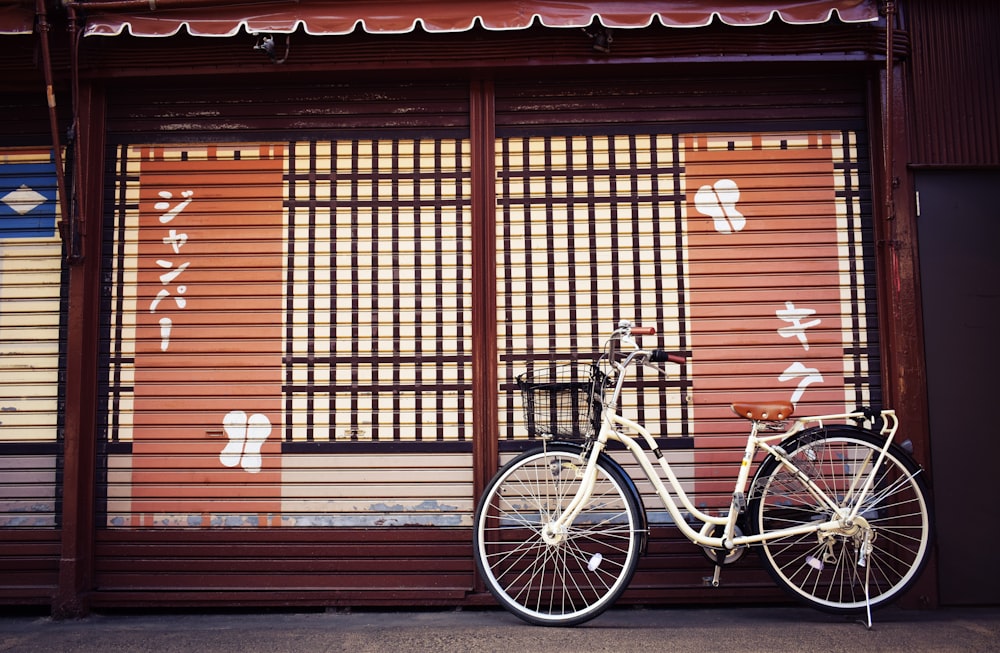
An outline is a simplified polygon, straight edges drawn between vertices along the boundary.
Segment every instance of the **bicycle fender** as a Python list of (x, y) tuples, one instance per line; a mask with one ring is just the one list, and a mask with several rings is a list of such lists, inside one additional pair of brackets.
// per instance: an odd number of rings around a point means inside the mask
[[(823, 436), (830, 434), (864, 434), (878, 438), (882, 437), (876, 432), (849, 424), (827, 424), (809, 428), (795, 434), (781, 441), (779, 445), (786, 453), (790, 454), (804, 444), (818, 435)], [(763, 470), (769, 470), (775, 460), (774, 456), (769, 455), (761, 461), (749, 486), (747, 497), (752, 497), (760, 476)], [(920, 467), (912, 457), (894, 442), (892, 446), (896, 455), (907, 459), (916, 467)]]

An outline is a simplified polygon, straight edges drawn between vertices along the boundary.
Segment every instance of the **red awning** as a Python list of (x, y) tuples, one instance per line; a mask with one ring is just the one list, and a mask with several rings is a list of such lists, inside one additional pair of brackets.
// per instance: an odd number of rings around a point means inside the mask
[(781, 0), (748, 2), (740, 0), (479, 0), (475, 1), (439, 0), (420, 2), (413, 0), (375, 0), (343, 2), (317, 0), (223, 3), (204, 6), (192, 0), (95, 0), (74, 3), (86, 16), (85, 35), (170, 36), (184, 30), (195, 36), (233, 36), (243, 29), (250, 33), (291, 33), (301, 28), (310, 35), (344, 35), (360, 30), (375, 34), (399, 34), (421, 29), (431, 33), (460, 32), (479, 27), (489, 30), (520, 30), (536, 24), (556, 28), (576, 28), (590, 26), (596, 19), (606, 27), (620, 29), (643, 28), (655, 24), (680, 28), (703, 27), (716, 20), (731, 26), (758, 26), (776, 19), (791, 24), (818, 24), (837, 18), (844, 22), (870, 22), (878, 19), (877, 0)]
[(33, 32), (35, 20), (35, 13), (34, 9), (18, 4), (0, 6), (0, 35), (29, 34)]

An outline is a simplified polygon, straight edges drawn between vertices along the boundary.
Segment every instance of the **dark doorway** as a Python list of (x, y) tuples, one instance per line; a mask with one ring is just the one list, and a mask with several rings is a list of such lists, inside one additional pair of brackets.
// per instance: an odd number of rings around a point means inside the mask
[(919, 247), (928, 384), (933, 474), (937, 530), (940, 599), (942, 604), (994, 604), (1000, 602), (1000, 560), (993, 545), (1000, 537), (1000, 525), (996, 520), (996, 462), (1000, 456), (1000, 430), (995, 412), (1000, 373), (1000, 206), (993, 194), (1000, 190), (1000, 171), (924, 171), (917, 173)]

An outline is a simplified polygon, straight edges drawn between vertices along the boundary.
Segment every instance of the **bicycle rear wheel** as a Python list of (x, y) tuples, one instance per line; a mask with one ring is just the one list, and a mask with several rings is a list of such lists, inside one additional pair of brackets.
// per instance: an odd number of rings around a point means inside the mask
[(558, 543), (546, 543), (541, 530), (566, 508), (580, 486), (585, 461), (581, 447), (569, 443), (553, 443), (544, 448), (523, 453), (504, 466), (491, 481), (477, 508), (474, 523), (475, 556), (477, 568), (492, 595), (510, 612), (535, 625), (571, 626), (592, 619), (611, 606), (628, 585), (636, 567), (644, 535), (639, 503), (632, 485), (619, 466), (603, 455), (599, 460), (593, 495)]
[[(758, 549), (774, 580), (797, 597), (822, 610), (838, 613), (857, 613), (866, 610), (866, 590), (872, 609), (887, 604), (902, 595), (918, 576), (928, 557), (931, 533), (930, 508), (921, 470), (899, 447), (892, 445), (875, 471), (874, 485), (864, 500), (854, 528), (822, 533), (815, 532), (765, 541)], [(884, 439), (864, 430), (849, 426), (810, 429), (781, 444), (795, 465), (842, 508), (854, 507), (862, 485), (877, 462)], [(785, 468), (773, 457), (763, 462), (751, 491), (748, 513), (751, 529), (760, 534), (831, 519), (834, 512), (819, 501), (799, 476)]]

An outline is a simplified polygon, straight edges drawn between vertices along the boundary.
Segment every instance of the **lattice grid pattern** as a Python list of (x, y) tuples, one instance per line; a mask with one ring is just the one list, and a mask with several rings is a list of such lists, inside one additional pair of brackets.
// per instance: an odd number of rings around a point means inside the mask
[(470, 300), (471, 282), (468, 142), (454, 139), (410, 139), (295, 143), (289, 161), (287, 213), (286, 417), (285, 442), (376, 441), (461, 442), (471, 440)]
[[(676, 351), (687, 348), (685, 307), (681, 169), (672, 135), (615, 135), (611, 136), (549, 136), (504, 138), (497, 144), (498, 334), (501, 357), (501, 440), (523, 439), (527, 436), (513, 379), (523, 369), (555, 359), (595, 359), (619, 318), (658, 328), (658, 337), (645, 344)], [(634, 396), (636, 415), (654, 428), (654, 435), (685, 437), (688, 420), (681, 396), (685, 378), (668, 380), (646, 374)]]

